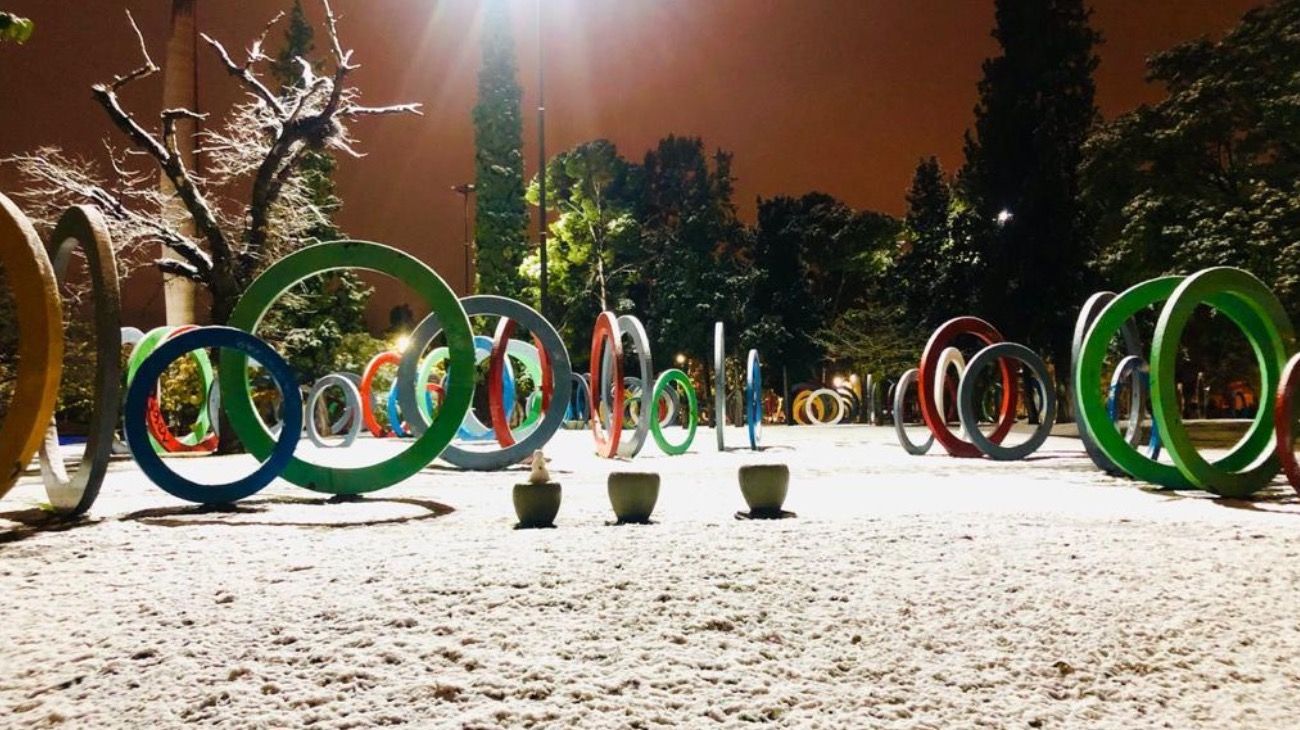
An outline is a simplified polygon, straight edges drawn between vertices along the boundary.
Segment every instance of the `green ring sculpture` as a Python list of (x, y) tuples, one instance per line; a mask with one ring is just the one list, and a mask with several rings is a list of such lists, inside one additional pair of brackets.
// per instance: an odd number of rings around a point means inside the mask
[[(397, 278), (418, 294), (440, 318), (451, 354), (449, 370), (454, 376), (431, 426), (403, 452), (373, 465), (353, 468), (333, 468), (310, 464), (294, 456), (281, 475), (288, 481), (311, 490), (333, 494), (358, 494), (385, 488), (414, 475), (437, 457), (451, 441), (472, 400), (474, 385), (474, 359), (469, 320), (460, 302), (446, 282), (432, 269), (403, 251), (379, 244), (359, 241), (340, 241), (311, 245), (290, 254), (263, 272), (248, 288), (231, 314), (230, 325), (254, 334), (265, 313), (286, 290), (307, 277), (327, 271), (344, 268), (365, 269)], [(230, 423), (249, 452), (259, 459), (266, 459), (276, 444), (255, 411), (249, 384), (246, 354), (233, 350), (221, 351), (220, 381), (222, 390), (228, 394), (225, 405)]]
[(1274, 442), (1273, 416), (1276, 400), (1272, 397), (1262, 398), (1256, 417), (1231, 457), (1214, 465), (1201, 456), (1193, 444), (1179, 412), (1175, 372), (1181, 337), (1198, 304), (1206, 303), (1220, 310), (1242, 329), (1256, 356), (1261, 376), (1261, 393), (1277, 394), (1287, 360), (1295, 348), (1294, 327), (1276, 295), (1258, 279), (1242, 269), (1215, 266), (1192, 275), (1181, 282), (1167, 300), (1156, 325), (1151, 357), (1152, 405), (1163, 443), (1181, 474), (1194, 485), (1225, 497), (1246, 497), (1268, 484), (1280, 469)]
[[(142, 363), (165, 341), (176, 334), (182, 327), (168, 326), (162, 326), (150, 329), (136, 344), (127, 362), (126, 386), (129, 387)], [(191, 427), (191, 432), (178, 440), (183, 446), (196, 446), (205, 440), (214, 429), (209, 404), (205, 401)], [(203, 350), (190, 351), (187, 356), (193, 359), (198, 370), (202, 387), (205, 393), (210, 393), (216, 378), (207, 352)], [(161, 453), (167, 450), (154, 436), (150, 435), (150, 440), (155, 450)]]
[(87, 206), (78, 206), (69, 209), (61, 216), (49, 240), (48, 251), (56, 278), (63, 279), (74, 248), (80, 247), (84, 253), (93, 291), (96, 377), (93, 388), (93, 405), (83, 457), (70, 477), (58, 440), (58, 431), (52, 419), (39, 453), (42, 477), (51, 506), (61, 513), (75, 515), (84, 514), (96, 500), (105, 475), (112, 450), (118, 407), (121, 400), (121, 337), (120, 294), (116, 259), (107, 225), (98, 209)]
[(688, 376), (679, 369), (674, 368), (663, 371), (655, 381), (653, 392), (653, 402), (657, 403), (673, 383), (681, 385), (686, 394), (688, 406), (688, 434), (681, 444), (671, 444), (663, 434), (659, 419), (649, 418), (651, 434), (661, 450), (668, 455), (680, 455), (686, 453), (694, 439), (698, 423), (698, 404), (696, 394)]
[[(1079, 410), (1076, 418), (1085, 422), (1089, 432), (1104, 455), (1127, 475), (1165, 489), (1193, 489), (1198, 487), (1176, 465), (1164, 464), (1146, 457), (1127, 441), (1110, 419), (1101, 386), (1103, 366), (1110, 341), (1133, 316), (1147, 307), (1166, 302), (1184, 281), (1183, 277), (1168, 276), (1142, 282), (1122, 292), (1102, 308), (1084, 336), (1079, 358), (1075, 364), (1074, 378)], [(1204, 301), (1222, 312), (1249, 333), (1264, 334), (1267, 325), (1255, 310), (1243, 304), (1237, 297), (1220, 293), (1207, 294)], [(1248, 437), (1241, 440), (1214, 465), (1219, 469), (1232, 472), (1246, 468), (1261, 455), (1261, 444), (1272, 436), (1265, 428), (1261, 439), (1258, 418)], [(1161, 397), (1174, 404), (1170, 411), (1176, 413), (1176, 385), (1173, 379), (1173, 361), (1169, 358), (1167, 365), (1170, 391), (1162, 396), (1159, 372), (1152, 366), (1154, 420), (1164, 437), (1166, 428), (1160, 410), (1154, 408), (1155, 398)], [(1267, 343), (1270, 337), (1260, 337), (1260, 343)]]

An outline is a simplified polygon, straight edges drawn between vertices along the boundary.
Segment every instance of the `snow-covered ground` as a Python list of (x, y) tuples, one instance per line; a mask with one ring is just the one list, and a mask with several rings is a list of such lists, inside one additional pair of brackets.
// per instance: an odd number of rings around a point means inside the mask
[[(90, 522), (62, 530), (40, 529), (33, 507), (44, 498), (38, 479), (28, 478), (0, 504), (0, 727), (165, 728), (189, 722), (228, 727), (723, 727), (756, 724), (826, 728), (1083, 727), (1296, 727), (1300, 716), (1300, 505), (1286, 487), (1250, 503), (1147, 491), (1095, 472), (1074, 440), (1054, 437), (1033, 460), (1015, 464), (905, 456), (886, 427), (768, 428), (765, 452), (714, 452), (712, 431), (701, 429), (691, 455), (665, 458), (652, 444), (632, 463), (597, 460), (585, 432), (562, 432), (548, 451), (565, 495), (557, 530), (515, 530), (509, 487), (522, 473), (469, 474), (438, 467), (358, 503), (328, 503), (282, 482), (229, 513), (200, 513), (155, 489), (127, 462), (116, 464)], [(745, 462), (789, 462), (793, 520), (741, 521), (736, 469)], [(615, 468), (658, 470), (664, 479), (655, 525), (613, 527), (603, 480)], [(178, 468), (224, 474), (245, 467), (234, 458), (178, 460)], [(371, 442), (346, 458), (388, 448)]]

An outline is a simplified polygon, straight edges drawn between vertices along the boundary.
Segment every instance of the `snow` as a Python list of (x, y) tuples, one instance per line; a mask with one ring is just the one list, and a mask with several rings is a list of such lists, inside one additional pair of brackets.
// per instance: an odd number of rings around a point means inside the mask
[[(1300, 629), (1296, 615), (1300, 502), (1282, 485), (1252, 503), (1148, 491), (1093, 470), (1075, 440), (1054, 437), (1032, 461), (1011, 464), (904, 455), (888, 427), (767, 428), (768, 450), (716, 452), (706, 428), (685, 457), (663, 457), (651, 443), (632, 463), (596, 459), (588, 433), (563, 431), (547, 450), (552, 474), (566, 489), (557, 530), (515, 530), (509, 487), (528, 473), (468, 474), (438, 466), (361, 502), (331, 502), (281, 482), (230, 512), (198, 512), (155, 489), (127, 462), (116, 463), (90, 521), (65, 529), (41, 529), (31, 507), (45, 498), (38, 477), (28, 477), (0, 506), (0, 727), (174, 727), (188, 722), (221, 727), (740, 727), (755, 724), (796, 727), (1293, 727), (1300, 707)], [(740, 522), (739, 464), (789, 462), (793, 520)], [(664, 480), (654, 525), (614, 527), (604, 487), (606, 473), (631, 467), (660, 471)], [(177, 468), (223, 474), (245, 467), (234, 457), (180, 460)], [(361, 441), (348, 458), (362, 458), (392, 447)]]

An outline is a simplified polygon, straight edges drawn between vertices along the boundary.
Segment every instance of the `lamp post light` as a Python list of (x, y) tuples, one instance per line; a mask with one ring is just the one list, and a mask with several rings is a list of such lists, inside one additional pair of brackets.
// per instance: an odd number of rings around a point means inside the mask
[(463, 206), (464, 228), (463, 240), (464, 256), (464, 296), (472, 295), (471, 280), (471, 259), (472, 239), (470, 233), (469, 198), (477, 190), (474, 183), (466, 183), (459, 185), (452, 186), (451, 190), (462, 196)]

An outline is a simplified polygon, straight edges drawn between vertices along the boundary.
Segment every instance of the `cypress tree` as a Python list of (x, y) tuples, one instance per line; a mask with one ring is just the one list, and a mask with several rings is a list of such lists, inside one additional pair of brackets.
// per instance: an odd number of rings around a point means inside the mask
[(1090, 257), (1081, 218), (1078, 170), (1087, 133), (1098, 118), (1093, 74), (1099, 62), (1095, 50), (1102, 38), (1089, 24), (1091, 13), (1082, 0), (996, 0), (994, 36), (1003, 53), (984, 62), (974, 129), (966, 134), (966, 165), (958, 179), (972, 215), (967, 226), (981, 262), (975, 308), (1010, 338), (1050, 352), (1058, 364), (1068, 361), (1070, 329), (1078, 307), (1090, 286), (1085, 267)]
[(473, 112), (476, 151), (475, 158), (476, 180), (475, 235), (478, 287), (483, 292), (518, 297), (524, 285), (519, 269), (526, 251), (528, 217), (523, 176), (521, 90), (516, 77), (516, 58), (507, 5), (504, 0), (489, 0), (485, 3), (482, 31), (482, 60), (478, 80), (478, 100)]

